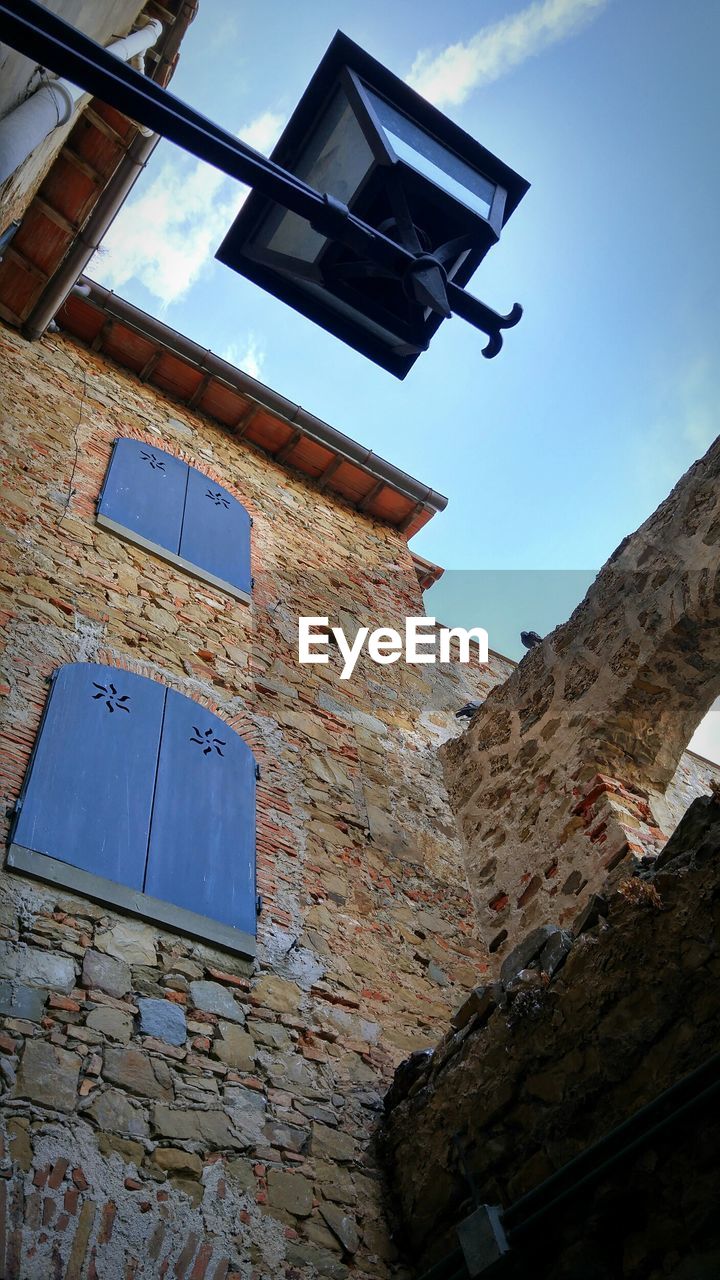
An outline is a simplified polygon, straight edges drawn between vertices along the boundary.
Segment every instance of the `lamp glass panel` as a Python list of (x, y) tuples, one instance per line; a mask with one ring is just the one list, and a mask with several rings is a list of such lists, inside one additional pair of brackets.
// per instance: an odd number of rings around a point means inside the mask
[[(327, 193), (349, 205), (373, 165), (373, 155), (347, 98), (342, 91), (338, 91), (316, 127), (292, 172), (322, 193)], [(306, 220), (291, 212), (277, 208), (266, 220), (255, 240), (256, 245), (310, 264), (316, 261), (326, 242), (326, 237), (314, 231)]]
[(489, 216), (496, 185), (443, 145), (365, 85), (364, 87), (390, 145), (398, 157), (442, 189), (485, 218)]

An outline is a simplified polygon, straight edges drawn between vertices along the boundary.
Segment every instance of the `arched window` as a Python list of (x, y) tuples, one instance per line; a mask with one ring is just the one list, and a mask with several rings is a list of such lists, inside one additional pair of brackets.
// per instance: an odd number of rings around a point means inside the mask
[(252, 752), (240, 736), (196, 702), (146, 677), (98, 664), (80, 663), (63, 666), (55, 674), (13, 826), (9, 865), (193, 935), (209, 939), (247, 955), (254, 955), (256, 924), (255, 855), (255, 801), (256, 765)]
[(250, 537), (251, 519), (247, 511), (230, 493), (187, 463), (149, 444), (128, 438), (116, 439), (97, 508), (98, 523), (249, 604), (252, 584), (250, 558)]

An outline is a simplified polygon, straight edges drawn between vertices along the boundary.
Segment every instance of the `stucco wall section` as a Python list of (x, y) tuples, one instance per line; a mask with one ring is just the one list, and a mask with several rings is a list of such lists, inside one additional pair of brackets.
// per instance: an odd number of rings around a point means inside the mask
[(714, 785), (720, 781), (720, 765), (689, 751), (682, 754), (679, 765), (667, 790), (664, 799), (668, 814), (667, 829), (673, 831), (697, 795), (708, 794)]

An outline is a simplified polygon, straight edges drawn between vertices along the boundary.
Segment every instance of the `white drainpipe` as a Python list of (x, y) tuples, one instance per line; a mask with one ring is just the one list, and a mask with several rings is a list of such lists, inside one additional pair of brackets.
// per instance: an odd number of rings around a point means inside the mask
[[(77, 102), (86, 92), (64, 79), (55, 79), (44, 84), (0, 121), (0, 184), (6, 181), (49, 134), (70, 120)], [(134, 32), (109, 44), (106, 48), (124, 63), (141, 55), (156, 43), (163, 30), (162, 24), (154, 19)]]

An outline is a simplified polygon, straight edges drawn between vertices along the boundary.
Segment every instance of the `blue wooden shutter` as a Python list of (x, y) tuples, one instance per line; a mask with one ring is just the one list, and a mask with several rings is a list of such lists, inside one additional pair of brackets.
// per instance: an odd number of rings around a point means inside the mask
[(144, 539), (176, 554), (179, 548), (188, 473), (189, 469), (186, 463), (144, 442), (124, 438), (116, 441), (98, 508), (98, 516), (129, 530)]
[(98, 664), (80, 663), (61, 667), (55, 677), (31, 765), (13, 837), (14, 843), (132, 888), (141, 889), (145, 868), (154, 786), (166, 689), (150, 679)]
[(191, 466), (189, 472), (180, 550), (180, 556), (221, 580), (248, 594), (251, 590), (250, 551), (250, 518), (244, 507), (224, 489)]
[(220, 719), (185, 697), (169, 689), (167, 696), (152, 820), (145, 891), (151, 895), (255, 935), (256, 924), (255, 861), (255, 760), (247, 744)]

